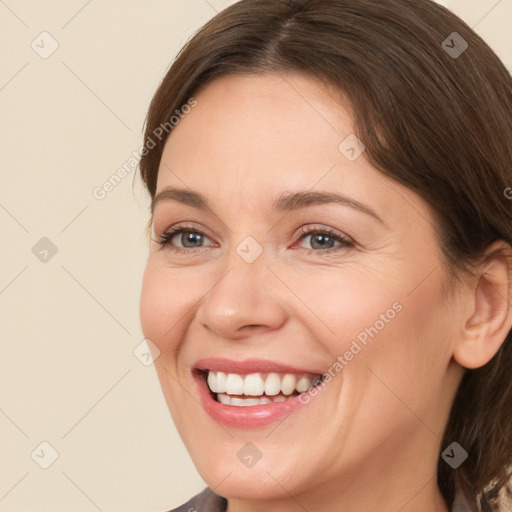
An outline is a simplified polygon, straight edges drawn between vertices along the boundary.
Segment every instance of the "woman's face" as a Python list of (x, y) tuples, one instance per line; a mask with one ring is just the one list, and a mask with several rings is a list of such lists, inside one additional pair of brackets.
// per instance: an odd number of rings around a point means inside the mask
[[(425, 202), (413, 192), (379, 173), (366, 159), (353, 135), (355, 125), (347, 109), (316, 81), (296, 74), (219, 78), (196, 96), (197, 103), (172, 131), (165, 147), (159, 170), (151, 242), (141, 298), (141, 319), (144, 335), (161, 350), (155, 364), (165, 398), (178, 429), (202, 477), (218, 494), (241, 499), (264, 499), (309, 496), (321, 491), (323, 497), (381, 482), (389, 495), (398, 478), (411, 497), (434, 484), (440, 439), (461, 373), (451, 357), (459, 308), (450, 300), (434, 222)], [(304, 393), (322, 373), (326, 380)], [(175, 226), (183, 231), (165, 236)]]

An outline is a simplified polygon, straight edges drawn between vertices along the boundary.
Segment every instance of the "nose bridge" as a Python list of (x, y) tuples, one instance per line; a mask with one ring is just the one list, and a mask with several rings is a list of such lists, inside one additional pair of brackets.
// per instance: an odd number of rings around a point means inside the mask
[(268, 257), (262, 245), (252, 236), (247, 236), (233, 248), (226, 260), (225, 271), (205, 296), (198, 313), (201, 323), (223, 337), (240, 337), (247, 330), (243, 327), (249, 326), (253, 327), (259, 326), (260, 330), (278, 328), (285, 318), (285, 313), (282, 302), (278, 300), (275, 294), (275, 287), (270, 284), (273, 276), (267, 267)]

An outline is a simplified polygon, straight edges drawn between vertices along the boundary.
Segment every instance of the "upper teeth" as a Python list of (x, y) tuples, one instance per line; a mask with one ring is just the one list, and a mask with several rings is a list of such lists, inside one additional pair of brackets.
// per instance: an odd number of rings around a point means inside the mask
[(288, 395), (292, 394), (295, 390), (300, 393), (308, 390), (313, 384), (315, 378), (307, 375), (298, 376), (293, 374), (285, 374), (271, 373), (267, 374), (259, 373), (255, 373), (244, 375), (229, 373), (209, 371), (207, 380), (210, 390), (215, 393), (225, 393), (229, 395), (237, 395), (260, 396), (264, 394), (270, 396), (281, 394)]

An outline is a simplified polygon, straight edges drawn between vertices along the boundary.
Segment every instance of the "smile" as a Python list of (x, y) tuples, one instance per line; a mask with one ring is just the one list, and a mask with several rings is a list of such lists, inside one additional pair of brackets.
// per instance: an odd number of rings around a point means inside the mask
[(222, 359), (206, 359), (196, 363), (193, 373), (204, 410), (218, 423), (230, 426), (249, 428), (267, 425), (279, 419), (306, 403), (300, 400), (301, 396), (317, 384), (321, 379), (321, 373), (298, 369), (266, 361), (255, 360), (239, 362)]

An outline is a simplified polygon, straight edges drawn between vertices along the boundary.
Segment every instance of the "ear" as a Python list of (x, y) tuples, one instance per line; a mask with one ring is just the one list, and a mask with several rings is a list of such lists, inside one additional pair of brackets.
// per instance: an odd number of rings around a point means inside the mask
[(486, 257), (476, 270), (475, 277), (471, 279), (470, 293), (464, 299), (468, 304), (466, 317), (461, 336), (457, 341), (454, 348), (454, 358), (461, 366), (471, 369), (478, 368), (489, 362), (500, 348), (512, 327), (512, 307), (511, 303), (512, 279), (512, 248), (504, 242), (495, 242), (486, 252)]

